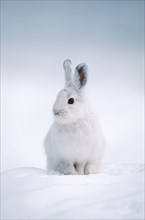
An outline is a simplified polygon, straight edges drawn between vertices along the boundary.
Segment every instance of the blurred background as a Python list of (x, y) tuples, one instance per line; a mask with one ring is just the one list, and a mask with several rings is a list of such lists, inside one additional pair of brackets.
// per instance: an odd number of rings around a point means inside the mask
[(46, 160), (43, 145), (44, 138), (53, 120), (51, 109), (58, 91), (64, 87), (64, 75), (62, 65), (63, 61), (67, 58), (71, 59), (74, 67), (82, 62), (86, 62), (89, 67), (89, 78), (86, 90), (87, 95), (90, 100), (102, 127), (107, 143), (107, 148), (103, 163), (111, 164), (134, 163), (143, 163), (143, 140), (144, 142), (143, 123), (144, 87), (143, 81), (144, 75), (144, 1), (1, 1), (1, 84), (2, 90), (1, 101), (2, 105), (1, 148), (1, 159), (2, 170), (5, 170), (17, 167), (31, 167), (46, 168)]

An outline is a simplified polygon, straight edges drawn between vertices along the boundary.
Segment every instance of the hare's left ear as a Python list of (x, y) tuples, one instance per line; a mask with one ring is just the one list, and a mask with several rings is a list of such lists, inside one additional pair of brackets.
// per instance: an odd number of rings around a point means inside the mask
[(65, 85), (66, 87), (70, 87), (72, 83), (72, 78), (71, 80), (72, 75), (71, 60), (67, 59), (63, 62), (63, 66), (65, 74)]
[(73, 82), (74, 87), (78, 90), (85, 86), (86, 82), (87, 82), (88, 74), (88, 66), (84, 63), (79, 64), (77, 67), (76, 67), (74, 75)]

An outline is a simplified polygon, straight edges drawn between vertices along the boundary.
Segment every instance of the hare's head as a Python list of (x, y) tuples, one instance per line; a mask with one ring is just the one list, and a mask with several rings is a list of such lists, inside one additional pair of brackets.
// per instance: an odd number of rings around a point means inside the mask
[(71, 61), (69, 60), (65, 60), (63, 64), (64, 69), (65, 73), (65, 88), (58, 93), (56, 100), (53, 107), (54, 120), (60, 124), (67, 124), (75, 122), (79, 119), (84, 117), (86, 113), (87, 109), (87, 104), (86, 104), (84, 95), (83, 91), (87, 81), (88, 69), (86, 64), (84, 63), (79, 64), (76, 68), (73, 77), (72, 74)]

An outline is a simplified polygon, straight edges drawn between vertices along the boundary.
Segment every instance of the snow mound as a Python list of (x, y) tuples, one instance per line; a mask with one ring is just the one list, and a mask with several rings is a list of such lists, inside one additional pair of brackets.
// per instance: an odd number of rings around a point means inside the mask
[(78, 176), (69, 176), (59, 175), (59, 173), (52, 172), (48, 174), (46, 170), (34, 168), (21, 168), (15, 169), (2, 173), (2, 219), (144, 219), (144, 198), (143, 194), (144, 190), (144, 169), (143, 165), (136, 164), (138, 165), (122, 165), (118, 166), (114, 165), (105, 165), (103, 168), (102, 173), (96, 175)]

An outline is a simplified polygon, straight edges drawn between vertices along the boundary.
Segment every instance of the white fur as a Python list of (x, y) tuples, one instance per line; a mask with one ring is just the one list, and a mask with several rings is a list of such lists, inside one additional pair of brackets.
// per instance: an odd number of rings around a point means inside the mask
[[(77, 66), (75, 72), (74, 77), (72, 81), (70, 81), (71, 77), (71, 70), (70, 66), (71, 62), (67, 60), (68, 61), (64, 61), (65, 79), (65, 83), (66, 87), (58, 93), (56, 100), (53, 107), (54, 120), (55, 120), (46, 136), (44, 144), (47, 156), (47, 164), (49, 170), (56, 170), (64, 174), (86, 174), (97, 173), (99, 170), (102, 157), (104, 150), (104, 138), (102, 133), (100, 129), (95, 115), (90, 108), (86, 100), (84, 95), (83, 88), (86, 83), (88, 70), (86, 64), (81, 64)], [(74, 104), (68, 104), (68, 98), (74, 98)], [(84, 82), (80, 82), (80, 75), (84, 74), (83, 75)], [(69, 73), (69, 77), (65, 76)]]

